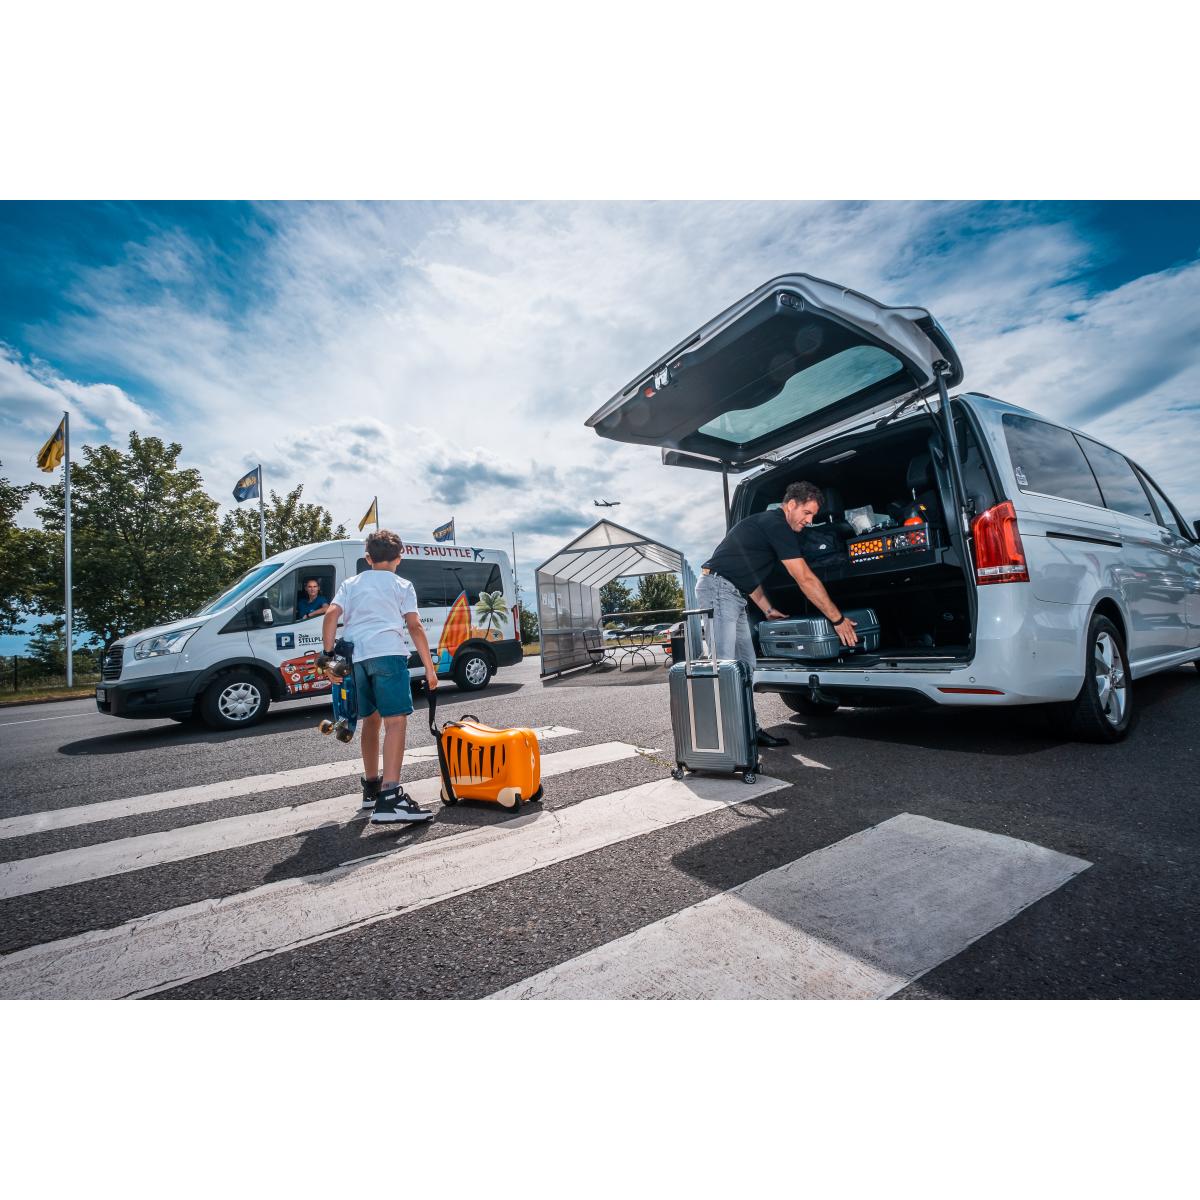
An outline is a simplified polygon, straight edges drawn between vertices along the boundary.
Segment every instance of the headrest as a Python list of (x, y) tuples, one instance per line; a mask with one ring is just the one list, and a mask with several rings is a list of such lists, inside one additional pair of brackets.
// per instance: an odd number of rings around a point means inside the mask
[(906, 486), (909, 489), (925, 490), (933, 485), (931, 456), (927, 453), (913, 457), (908, 466)]
[(822, 523), (831, 519), (836, 520), (841, 520), (845, 510), (845, 502), (840, 491), (832, 487), (822, 486), (821, 489), (824, 495), (824, 503), (816, 517), (816, 523)]

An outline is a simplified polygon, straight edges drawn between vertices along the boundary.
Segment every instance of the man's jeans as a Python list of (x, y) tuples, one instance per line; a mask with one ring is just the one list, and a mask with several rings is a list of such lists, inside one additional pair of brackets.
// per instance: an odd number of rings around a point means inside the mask
[(732, 583), (720, 576), (712, 574), (701, 574), (694, 589), (698, 608), (713, 610), (715, 616), (706, 619), (705, 637), (710, 651), (716, 659), (737, 659), (747, 664), (752, 676), (757, 663), (746, 609), (747, 599)]

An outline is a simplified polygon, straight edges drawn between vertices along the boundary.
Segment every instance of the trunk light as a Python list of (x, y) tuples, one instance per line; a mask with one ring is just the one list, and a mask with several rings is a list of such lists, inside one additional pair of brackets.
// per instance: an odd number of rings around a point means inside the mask
[(976, 580), (978, 585), (1012, 582), (1029, 582), (1029, 575), (1015, 511), (1012, 501), (1005, 501), (981, 513), (973, 522), (972, 531), (976, 564)]

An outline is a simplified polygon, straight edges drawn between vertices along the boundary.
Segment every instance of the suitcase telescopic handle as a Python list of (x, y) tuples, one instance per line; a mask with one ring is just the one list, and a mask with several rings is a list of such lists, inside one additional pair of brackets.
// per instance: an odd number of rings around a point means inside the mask
[[(693, 651), (691, 640), (692, 623), (688, 618), (694, 617), (713, 618), (715, 610), (711, 608), (698, 608), (690, 610), (685, 610), (680, 614), (684, 619), (684, 630), (685, 658), (689, 664), (697, 661), (698, 657)], [(714, 648), (710, 645), (710, 657), (715, 663), (715, 655)]]
[(437, 688), (432, 689), (426, 688), (428, 712), (429, 727), (431, 735), (436, 739), (440, 736), (435, 723), (437, 704)]

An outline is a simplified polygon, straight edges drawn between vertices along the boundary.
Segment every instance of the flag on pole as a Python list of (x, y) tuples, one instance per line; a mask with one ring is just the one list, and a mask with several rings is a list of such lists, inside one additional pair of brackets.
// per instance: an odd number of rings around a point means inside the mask
[(66, 425), (67, 418), (65, 414), (55, 432), (39, 451), (37, 458), (37, 465), (42, 471), (50, 473), (57, 469), (63, 459), (65, 451)]
[(378, 519), (377, 496), (372, 500), (372, 504), (358, 524), (358, 530), (362, 531), (367, 524), (373, 523), (378, 527)]
[(432, 534), (434, 541), (439, 542), (454, 541), (455, 537), (455, 522), (453, 517), (449, 522), (435, 529)]
[(251, 498), (261, 497), (261, 467), (257, 467), (239, 479), (232, 493), (234, 497), (239, 503)]

